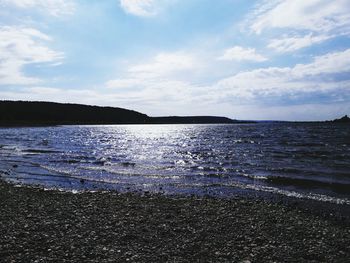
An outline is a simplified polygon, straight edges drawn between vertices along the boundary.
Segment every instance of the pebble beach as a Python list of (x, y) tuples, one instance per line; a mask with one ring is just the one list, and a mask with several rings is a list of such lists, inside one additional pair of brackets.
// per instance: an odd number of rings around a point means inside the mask
[(350, 257), (350, 224), (347, 217), (335, 218), (332, 213), (328, 214), (313, 213), (297, 206), (258, 200), (239, 198), (223, 199), (208, 197), (170, 196), (146, 194), (107, 192), (74, 193), (26, 187), (17, 187), (0, 180), (0, 262), (7, 262), (347, 262)]

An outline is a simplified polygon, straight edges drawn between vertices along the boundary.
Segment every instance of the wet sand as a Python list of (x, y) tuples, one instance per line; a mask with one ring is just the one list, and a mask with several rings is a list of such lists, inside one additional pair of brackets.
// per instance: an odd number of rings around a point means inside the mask
[(331, 214), (319, 214), (310, 212), (295, 206), (265, 201), (240, 198), (230, 199), (223, 199), (204, 197), (172, 197), (159, 195), (119, 194), (114, 192), (73, 194), (26, 187), (15, 187), (0, 180), (0, 262), (186, 262), (348, 262), (350, 255), (350, 221), (346, 218), (338, 218)]

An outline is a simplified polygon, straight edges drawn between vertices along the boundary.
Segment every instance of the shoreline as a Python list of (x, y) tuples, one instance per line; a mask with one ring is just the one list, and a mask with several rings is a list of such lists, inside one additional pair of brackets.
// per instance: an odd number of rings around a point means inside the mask
[(244, 198), (221, 199), (209, 197), (169, 196), (154, 194), (141, 195), (134, 193), (101, 192), (76, 194), (28, 187), (16, 187), (0, 179), (0, 233), (2, 237), (0, 244), (0, 257), (6, 262), (19, 261), (32, 262), (36, 260), (46, 262), (62, 261), (67, 262), (113, 262), (117, 261), (144, 262), (239, 262), (245, 260), (252, 262), (271, 261), (304, 262), (308, 261), (345, 262), (350, 256), (350, 218), (336, 218), (332, 213), (321, 215), (295, 205), (278, 202), (270, 202), (265, 200)]

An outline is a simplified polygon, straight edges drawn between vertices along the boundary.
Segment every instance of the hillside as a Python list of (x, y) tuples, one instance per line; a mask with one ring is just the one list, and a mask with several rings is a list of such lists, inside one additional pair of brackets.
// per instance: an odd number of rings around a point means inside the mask
[(66, 104), (47, 102), (35, 102), (13, 101), (0, 101), (0, 123), (7, 125), (15, 124), (24, 125), (31, 124), (35, 125), (46, 124), (48, 125), (53, 124), (111, 124), (118, 123), (123, 124), (144, 123), (148, 122), (149, 118), (147, 115), (134, 111), (120, 108), (104, 107), (92, 106), (76, 104)]
[(346, 115), (341, 118), (333, 120), (330, 122), (339, 123), (350, 123), (350, 118)]
[(210, 123), (240, 123), (244, 121), (240, 121), (234, 120), (224, 117), (210, 116), (188, 116), (184, 117), (180, 116), (171, 116), (167, 117), (152, 117), (151, 119), (153, 124), (187, 124), (196, 123), (198, 124), (203, 123), (201, 124)]
[(0, 101), (0, 126), (7, 126), (57, 125), (84, 124), (173, 124), (196, 123), (239, 123), (239, 121), (232, 120), (224, 117), (206, 116), (172, 117), (151, 117), (145, 114), (135, 111), (121, 108), (111, 107), (104, 107), (75, 104), (67, 104), (48, 102), (9, 101)]

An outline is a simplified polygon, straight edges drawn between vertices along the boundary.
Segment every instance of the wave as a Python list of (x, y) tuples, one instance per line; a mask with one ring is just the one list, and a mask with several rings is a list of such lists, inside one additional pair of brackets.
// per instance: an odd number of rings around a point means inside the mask
[[(231, 187), (249, 190), (259, 191), (264, 192), (283, 195), (283, 196), (292, 197), (300, 199), (306, 199), (332, 203), (339, 204), (343, 204), (350, 205), (350, 199), (344, 198), (333, 197), (331, 196), (321, 194), (309, 193), (304, 193), (295, 191), (285, 190), (275, 187), (265, 186), (257, 184), (245, 184), (238, 182), (233, 182), (229, 183), (221, 184), (217, 184), (214, 186), (227, 187)], [(211, 185), (207, 185), (208, 188)]]
[(29, 153), (38, 153), (36, 154), (45, 153), (60, 153), (60, 151), (53, 150), (39, 149), (25, 149), (23, 150), (22, 151), (22, 152)]
[(302, 188), (314, 188), (312, 189), (318, 188), (323, 189), (327, 188), (330, 189), (335, 192), (343, 194), (350, 194), (350, 184), (344, 183), (330, 182), (326, 182), (317, 180), (300, 178), (293, 178), (277, 176), (275, 177), (268, 177), (266, 181), (272, 184), (287, 186), (296, 186)]
[[(168, 183), (164, 182), (153, 183), (149, 182), (148, 185), (153, 187), (160, 186), (174, 187), (173, 193), (178, 192), (180, 188), (184, 187), (189, 188), (200, 188), (205, 189), (212, 188), (213, 190), (219, 187), (232, 187), (247, 190), (251, 190), (277, 194), (302, 199), (307, 199), (338, 204), (343, 204), (350, 205), (350, 199), (344, 198), (334, 197), (322, 194), (308, 193), (286, 190), (275, 187), (267, 186), (256, 184), (247, 184), (236, 181), (232, 181), (228, 183), (207, 183), (207, 184), (198, 182), (186, 183), (182, 181), (173, 181)], [(32, 180), (40, 182), (47, 186), (47, 180), (43, 179), (46, 177), (50, 177), (50, 181), (55, 181), (60, 182), (64, 178), (74, 180), (76, 180), (82, 184), (86, 182), (101, 184), (120, 185), (132, 185), (139, 188), (144, 187), (147, 183), (139, 181), (125, 181), (125, 178), (91, 178), (84, 176), (76, 175), (64, 170), (50, 167), (42, 167), (51, 171), (63, 174), (64, 175), (42, 174), (30, 173), (22, 172), (28, 176), (20, 175), (16, 175), (4, 174), (4, 177), (10, 180), (17, 179), (15, 180), (22, 179), (25, 181)], [(179, 176), (167, 176), (168, 179), (179, 179)], [(134, 174), (134, 176), (138, 176), (151, 178), (153, 176), (147, 176), (138, 174)], [(164, 179), (163, 177), (155, 176), (158, 179)], [(284, 180), (280, 179), (275, 179), (278, 180)]]

